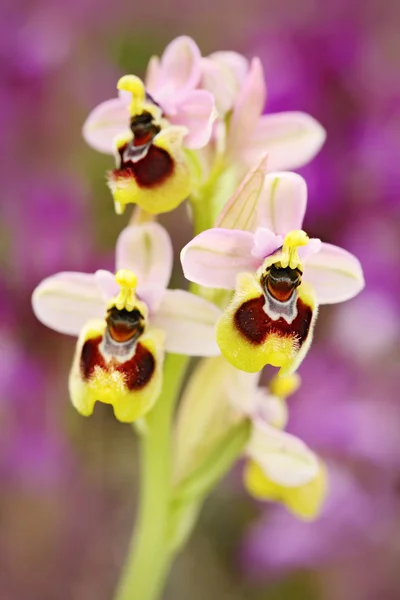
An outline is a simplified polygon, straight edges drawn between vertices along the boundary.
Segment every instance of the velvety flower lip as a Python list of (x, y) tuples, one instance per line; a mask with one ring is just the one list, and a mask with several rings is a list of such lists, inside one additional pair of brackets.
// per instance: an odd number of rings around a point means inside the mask
[(214, 330), (220, 311), (215, 305), (186, 291), (166, 289), (171, 273), (173, 256), (171, 241), (165, 229), (159, 224), (152, 222), (137, 226), (129, 226), (120, 234), (116, 249), (116, 275), (102, 269), (93, 274), (64, 272), (45, 279), (35, 290), (32, 299), (34, 313), (42, 323), (61, 333), (78, 336), (78, 342), (69, 381), (71, 400), (81, 415), (91, 415), (96, 401), (112, 404), (117, 418), (125, 422), (134, 421), (149, 410), (156, 400), (161, 389), (163, 357), (165, 351), (198, 356), (210, 356), (218, 354)]
[[(207, 144), (211, 136), (213, 123), (216, 117), (214, 98), (210, 92), (196, 88), (200, 78), (200, 51), (192, 39), (182, 35), (168, 45), (161, 59), (154, 57), (150, 60), (146, 77), (146, 87), (148, 103), (161, 107), (162, 115), (170, 125), (185, 127), (184, 145), (190, 149), (200, 148)], [(116, 137), (129, 135), (130, 113), (129, 109), (131, 96), (122, 90), (117, 98), (105, 101), (92, 110), (83, 127), (83, 136), (87, 143), (96, 150), (108, 154), (114, 154)]]
[[(285, 237), (293, 231), (301, 231), (307, 203), (307, 190), (305, 182), (302, 177), (294, 173), (284, 172), (270, 173), (265, 176), (264, 185), (260, 187), (260, 180), (265, 164), (264, 159), (258, 168), (250, 172), (240, 190), (228, 203), (217, 223), (217, 227), (201, 233), (186, 245), (180, 255), (185, 276), (190, 280), (207, 287), (235, 289), (237, 275), (244, 271), (253, 272), (284, 245)], [(308, 240), (307, 245), (298, 247), (298, 257), (303, 269), (303, 279), (311, 284), (316, 294), (318, 303), (325, 304), (340, 302), (351, 298), (359, 293), (365, 285), (361, 266), (357, 258), (342, 248), (316, 240)], [(243, 210), (249, 198), (254, 217), (249, 220), (249, 210)], [(231, 215), (238, 215), (233, 221)]]

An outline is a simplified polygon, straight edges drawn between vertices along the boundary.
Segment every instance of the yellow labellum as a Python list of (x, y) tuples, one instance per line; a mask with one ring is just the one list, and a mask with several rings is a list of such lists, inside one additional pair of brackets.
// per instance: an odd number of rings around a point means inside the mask
[[(238, 276), (236, 291), (232, 300), (217, 324), (216, 333), (216, 339), (221, 352), (232, 365), (241, 370), (252, 373), (259, 371), (267, 364), (280, 368), (280, 375), (287, 375), (295, 371), (306, 354), (311, 343), (313, 327), (317, 313), (317, 308), (311, 286), (303, 282), (297, 290), (298, 298), (301, 303), (303, 312), (308, 311), (310, 320), (307, 331), (301, 339), (300, 335), (303, 325), (302, 315), (289, 326), (282, 319), (274, 321), (263, 311), (264, 299), (262, 291), (255, 277), (248, 273), (243, 273)], [(299, 328), (298, 332), (295, 327)]]
[(326, 467), (320, 460), (320, 467), (317, 476), (310, 482), (301, 486), (293, 487), (286, 487), (275, 483), (267, 477), (259, 465), (256, 462), (249, 460), (246, 466), (244, 476), (244, 482), (246, 487), (251, 495), (258, 499), (275, 501), (284, 503), (289, 511), (304, 520), (312, 520), (318, 517), (320, 513), (328, 491), (328, 481)]
[[(84, 327), (78, 340), (74, 359), (69, 379), (69, 390), (72, 403), (81, 415), (86, 416), (92, 415), (96, 401), (112, 405), (117, 419), (123, 422), (132, 422), (143, 416), (152, 408), (160, 393), (162, 381), (163, 347), (165, 335), (161, 330), (150, 330), (142, 335), (133, 356), (125, 361), (103, 353), (101, 342), (106, 330), (106, 322), (102, 320), (92, 320)], [(149, 358), (154, 365), (149, 369)], [(129, 382), (136, 377), (134, 384)], [(138, 354), (140, 345), (140, 357)]]

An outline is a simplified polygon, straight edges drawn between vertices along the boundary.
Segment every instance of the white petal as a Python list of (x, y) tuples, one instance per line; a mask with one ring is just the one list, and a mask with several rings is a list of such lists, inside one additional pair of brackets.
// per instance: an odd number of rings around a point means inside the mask
[(258, 224), (258, 206), (261, 199), (265, 198), (262, 194), (267, 167), (267, 155), (264, 155), (246, 175), (234, 195), (230, 198), (219, 216), (215, 226), (226, 229), (232, 229), (254, 232)]
[(104, 318), (106, 311), (106, 303), (103, 298), (102, 291), (97, 284), (94, 275), (74, 272), (63, 272), (43, 280), (33, 293), (32, 300), (33, 311), (38, 319), (45, 325), (61, 333), (72, 335), (79, 335), (81, 328), (91, 319)]
[(321, 148), (326, 138), (326, 133), (323, 127), (312, 117), (302, 112), (284, 112), (275, 114), (265, 115), (260, 118), (257, 126), (246, 148), (246, 159), (249, 164), (253, 163), (261, 153), (269, 152), (269, 168), (275, 170), (296, 169), (306, 164), (315, 157)]
[(146, 303), (150, 302), (150, 309), (155, 310), (157, 305), (161, 300), (163, 293), (169, 282), (172, 269), (173, 257), (173, 251), (171, 241), (167, 232), (160, 224), (153, 222), (129, 226), (122, 231), (118, 239), (116, 247), (116, 269), (128, 269), (134, 272), (138, 279), (138, 293)]
[(283, 236), (279, 235), (275, 235), (271, 230), (262, 227), (258, 228), (254, 234), (254, 243), (252, 251), (252, 255), (262, 260), (273, 253), (283, 245)]
[(192, 356), (215, 356), (220, 353), (215, 340), (215, 325), (221, 314), (221, 310), (214, 304), (200, 297), (183, 290), (167, 290), (151, 324), (162, 329), (166, 332), (166, 350), (170, 352)]
[(232, 74), (238, 83), (239, 85), (244, 81), (247, 74), (249, 70), (249, 60), (244, 56), (234, 51), (218, 51), (211, 54), (207, 57), (220, 65), (222, 65), (229, 69)]
[(249, 69), (249, 61), (243, 56), (235, 52), (215, 52), (208, 57), (202, 59), (202, 80), (201, 87), (209, 91), (213, 94), (217, 108), (221, 116), (224, 116), (233, 106), (240, 91), (243, 82)]
[(250, 417), (254, 416), (258, 408), (257, 401), (257, 395), (258, 391), (257, 387), (260, 377), (260, 372), (254, 373), (250, 373), (239, 370), (234, 367), (223, 358), (230, 368), (226, 367), (227, 374), (225, 378), (225, 385), (224, 390), (231, 404), (243, 415)]
[(118, 135), (129, 129), (130, 116), (124, 101), (119, 98), (116, 98), (102, 103), (92, 110), (84, 124), (82, 133), (85, 140), (91, 147), (100, 152), (108, 154), (114, 154), (113, 140)]
[(148, 64), (146, 72), (145, 81), (145, 86), (147, 91), (150, 92), (158, 89), (160, 78), (160, 59), (156, 56), (152, 56)]
[(266, 95), (266, 89), (262, 64), (258, 58), (253, 58), (250, 69), (245, 81), (244, 81), (233, 110), (229, 125), (229, 130), (227, 142), (227, 151), (228, 155), (231, 160), (239, 160), (243, 155), (244, 150), (248, 147), (255, 131), (258, 126), (259, 119), (265, 103)]
[(204, 147), (208, 142), (212, 134), (212, 127), (216, 117), (215, 105), (213, 96), (205, 90), (194, 90), (187, 94), (183, 100), (177, 104), (177, 111), (176, 115), (170, 118), (170, 122), (176, 125), (181, 125), (187, 128), (188, 132), (185, 138), (184, 143), (187, 148), (195, 149)]
[(236, 285), (236, 278), (239, 273), (248, 271), (253, 272), (260, 266), (261, 260), (252, 256), (253, 236), (250, 232), (244, 231), (214, 228), (203, 232), (197, 236), (186, 245), (181, 252), (181, 261), (185, 277), (189, 280), (207, 287), (226, 289), (234, 289)]
[(286, 427), (288, 420), (288, 408), (285, 400), (273, 395), (265, 388), (259, 386), (254, 394), (254, 410), (253, 414), (258, 414), (262, 420), (266, 421), (267, 424), (278, 429), (283, 429)]
[(304, 279), (312, 285), (316, 293), (318, 304), (331, 304), (347, 300), (358, 294), (363, 288), (365, 284), (362, 268), (358, 259), (349, 252), (337, 246), (322, 242), (320, 251), (306, 258), (305, 262)]
[(265, 473), (267, 477), (277, 484), (289, 487), (295, 487), (303, 485), (314, 479), (318, 473), (319, 465), (316, 455), (299, 439), (292, 435), (269, 426), (263, 421), (257, 419), (253, 423), (253, 429), (247, 450), (248, 455), (256, 461)]
[(317, 253), (321, 251), (322, 243), (319, 238), (311, 238), (306, 246), (301, 246), (303, 247), (298, 248), (298, 254), (301, 261), (303, 262), (307, 261), (310, 256)]
[(275, 173), (269, 173), (265, 178), (264, 187), (259, 199), (258, 218), (259, 225), (267, 228), (279, 235), (284, 235), (292, 230), (301, 229), (306, 208), (307, 202), (307, 187), (303, 178), (299, 175), (295, 173), (285, 172), (277, 172)]

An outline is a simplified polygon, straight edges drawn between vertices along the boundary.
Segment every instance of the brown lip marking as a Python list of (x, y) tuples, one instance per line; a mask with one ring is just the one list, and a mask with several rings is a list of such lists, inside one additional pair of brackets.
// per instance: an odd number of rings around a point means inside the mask
[(141, 389), (150, 381), (155, 369), (155, 359), (151, 352), (144, 347), (140, 342), (137, 343), (135, 355), (130, 359), (122, 363), (112, 360), (107, 364), (99, 349), (99, 346), (102, 340), (102, 335), (85, 342), (82, 349), (80, 363), (81, 374), (84, 380), (88, 381), (94, 373), (96, 365), (106, 372), (117, 371), (124, 375), (125, 383), (126, 387), (131, 391), (137, 391)]
[(263, 307), (265, 303), (264, 295), (244, 302), (237, 310), (234, 315), (234, 323), (239, 332), (250, 342), (256, 345), (262, 344), (270, 334), (277, 334), (281, 336), (295, 338), (300, 347), (307, 337), (312, 317), (312, 309), (299, 299), (297, 301), (297, 305), (298, 315), (290, 325), (281, 317), (274, 321), (264, 312)]
[(137, 183), (141, 187), (150, 188), (161, 184), (173, 173), (174, 167), (174, 161), (166, 150), (156, 147), (158, 146), (151, 145), (145, 157), (136, 162), (129, 161), (124, 163), (123, 158), (123, 154), (127, 146), (127, 144), (118, 149), (121, 161), (121, 168), (112, 170), (113, 177), (117, 180), (120, 178), (130, 178), (134, 177)]

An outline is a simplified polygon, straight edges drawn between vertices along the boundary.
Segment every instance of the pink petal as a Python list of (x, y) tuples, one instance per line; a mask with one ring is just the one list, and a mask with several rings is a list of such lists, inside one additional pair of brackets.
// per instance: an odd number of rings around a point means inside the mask
[(319, 304), (330, 304), (345, 301), (357, 295), (363, 288), (365, 284), (361, 265), (357, 258), (347, 251), (339, 247), (322, 242), (320, 252), (308, 257), (305, 264), (304, 277), (313, 287), (316, 293)]
[(160, 77), (162, 77), (161, 72), (160, 63), (160, 59), (156, 56), (152, 56), (148, 64), (146, 72), (145, 80), (145, 84), (146, 90), (151, 93), (158, 89), (160, 84)]
[(252, 251), (252, 255), (257, 258), (262, 260), (274, 252), (283, 245), (283, 236), (276, 235), (268, 229), (264, 228), (258, 228), (254, 235), (254, 243)]
[(126, 108), (127, 111), (129, 111), (129, 108), (132, 101), (132, 93), (126, 90), (118, 90), (118, 96), (119, 100), (123, 103)]
[(201, 60), (201, 54), (194, 40), (187, 36), (180, 36), (171, 42), (165, 49), (160, 61), (158, 77), (154, 77), (155, 65), (151, 66), (153, 73), (150, 72), (150, 76), (148, 82), (148, 89), (149, 93), (156, 96), (162, 87), (167, 86), (173, 89), (175, 93), (183, 95), (196, 88), (200, 80), (201, 72), (200, 64)]
[(278, 172), (276, 173), (270, 173), (266, 176), (263, 190), (259, 202), (259, 224), (271, 230), (277, 234), (284, 235), (292, 230), (301, 229), (306, 209), (307, 201), (307, 187), (303, 178), (298, 174), (287, 172)]
[(326, 137), (326, 133), (323, 127), (312, 117), (302, 112), (286, 112), (262, 116), (259, 121), (246, 147), (246, 161), (251, 165), (261, 153), (269, 152), (269, 169), (276, 170), (297, 169), (312, 160), (322, 147)]
[(116, 98), (102, 103), (92, 110), (84, 124), (82, 133), (85, 140), (91, 147), (100, 152), (110, 154), (114, 154), (113, 141), (116, 135), (120, 134), (129, 128), (129, 114), (125, 102), (119, 98)]
[(120, 289), (116, 281), (114, 274), (106, 270), (99, 270), (95, 272), (94, 277), (97, 284), (101, 291), (103, 299), (106, 303), (110, 299), (118, 294)]
[(258, 223), (258, 207), (261, 193), (263, 189), (266, 171), (267, 171), (267, 157), (265, 154), (261, 159), (255, 168), (249, 171), (233, 196), (229, 200), (220, 214), (215, 226), (227, 229), (238, 229), (252, 232), (256, 230)]
[(298, 247), (298, 255), (302, 261), (307, 261), (309, 257), (321, 251), (322, 243), (319, 238), (311, 238), (306, 246)]
[(45, 325), (61, 333), (78, 336), (82, 328), (90, 319), (105, 318), (106, 306), (101, 290), (97, 283), (94, 275), (74, 272), (63, 272), (43, 280), (33, 293), (32, 300), (33, 311), (38, 319)]
[(236, 285), (236, 278), (238, 273), (248, 271), (253, 272), (258, 268), (260, 261), (253, 257), (251, 253), (253, 242), (253, 235), (245, 231), (221, 229), (216, 228), (202, 232), (184, 247), (181, 253), (181, 261), (185, 277), (189, 280), (204, 286), (213, 288), (234, 289)]
[(240, 86), (244, 82), (249, 70), (249, 60), (244, 56), (239, 53), (232, 51), (219, 51), (211, 54), (208, 58), (220, 65), (228, 69), (232, 74), (235, 79)]
[(215, 105), (213, 95), (204, 90), (194, 90), (187, 95), (176, 107), (176, 115), (169, 118), (172, 124), (185, 126), (188, 130), (188, 134), (184, 137), (184, 143), (187, 148), (194, 149), (201, 148), (207, 144), (211, 136), (213, 123), (216, 117)]
[(138, 294), (149, 306), (154, 311), (161, 300), (170, 278), (173, 260), (173, 251), (171, 241), (167, 232), (162, 226), (154, 222), (150, 222), (140, 225), (129, 226), (123, 230), (118, 239), (116, 247), (116, 269), (128, 269), (134, 272), (138, 279)]
[(212, 54), (207, 58), (203, 58), (201, 63), (202, 73), (202, 78), (201, 87), (213, 94), (218, 111), (222, 117), (230, 110), (232, 109), (249, 69), (249, 61), (243, 56), (235, 52), (217, 52)]
[(230, 159), (238, 159), (249, 142), (256, 128), (266, 100), (266, 88), (263, 70), (260, 60), (257, 58), (253, 58), (248, 75), (236, 101), (230, 121), (227, 143), (228, 155)]
[(252, 417), (257, 417), (262, 421), (275, 428), (280, 429), (284, 429), (288, 423), (289, 413), (287, 403), (282, 399), (272, 395), (270, 393), (265, 387), (258, 387), (254, 393)]
[(163, 329), (166, 334), (165, 348), (169, 352), (194, 356), (215, 356), (220, 354), (215, 338), (215, 325), (221, 314), (221, 310), (214, 304), (200, 297), (183, 290), (167, 290), (159, 307), (152, 320), (152, 325)]

